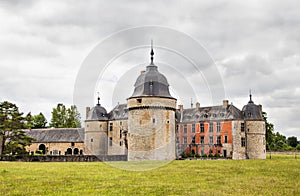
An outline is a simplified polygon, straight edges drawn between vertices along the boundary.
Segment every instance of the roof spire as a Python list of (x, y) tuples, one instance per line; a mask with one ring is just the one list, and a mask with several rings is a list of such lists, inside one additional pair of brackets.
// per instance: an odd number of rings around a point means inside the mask
[(97, 101), (98, 99), (97, 105), (100, 105), (100, 99), (99, 92), (97, 92), (98, 96)]
[(249, 93), (250, 99), (248, 103), (255, 103), (252, 101), (252, 97), (251, 90), (250, 88)]
[(151, 53), (150, 51), (151, 59), (151, 64), (153, 64), (153, 60), (154, 58), (153, 55), (154, 57), (153, 45), (153, 41), (151, 38)]

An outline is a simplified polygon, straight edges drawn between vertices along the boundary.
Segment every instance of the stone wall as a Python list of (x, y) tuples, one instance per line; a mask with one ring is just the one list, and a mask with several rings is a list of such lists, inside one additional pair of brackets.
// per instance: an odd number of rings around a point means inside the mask
[(246, 125), (247, 143), (247, 158), (252, 159), (264, 159), (266, 158), (265, 131), (265, 122), (263, 121), (246, 121)]
[[(74, 149), (76, 148), (78, 149), (78, 153), (79, 155), (82, 150), (84, 155), (84, 143), (82, 142), (73, 142), (75, 143), (69, 142), (47, 142), (45, 143), (33, 143), (29, 146), (26, 147), (26, 151), (30, 152), (29, 153), (29, 154), (34, 153), (38, 150), (40, 145), (44, 144), (46, 148), (46, 154), (49, 155), (66, 155), (66, 153), (69, 148), (72, 150), (72, 154), (74, 154)], [(73, 147), (72, 145), (73, 143)]]
[(132, 98), (128, 100), (128, 107), (129, 111), (128, 122), (128, 160), (171, 160), (175, 159), (175, 114), (176, 100), (172, 99), (155, 97), (143, 97), (139, 100), (136, 98)]
[(246, 146), (244, 147), (241, 145), (242, 141), (241, 142), (242, 138), (246, 138), (245, 131), (242, 132), (241, 129), (241, 124), (245, 122), (242, 120), (235, 120), (237, 121), (232, 121), (233, 125), (232, 126), (232, 135), (233, 139), (232, 144), (232, 159), (246, 159)]
[(86, 122), (85, 131), (85, 153), (88, 155), (103, 155), (107, 154), (107, 143), (108, 139), (107, 134), (107, 121), (88, 121)]
[(111, 155), (123, 155), (127, 154), (127, 149), (125, 143), (128, 127), (128, 121), (127, 119), (125, 120), (117, 120), (109, 121), (108, 126), (108, 154)]

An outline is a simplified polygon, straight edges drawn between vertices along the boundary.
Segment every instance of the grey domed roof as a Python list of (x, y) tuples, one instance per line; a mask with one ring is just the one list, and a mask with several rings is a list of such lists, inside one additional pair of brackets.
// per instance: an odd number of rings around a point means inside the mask
[(250, 99), (247, 105), (244, 106), (242, 110), (244, 114), (244, 118), (247, 120), (263, 120), (261, 108), (252, 101), (252, 96), (250, 93)]
[(108, 120), (108, 117), (106, 109), (99, 104), (98, 104), (90, 110), (88, 116), (86, 120)]
[(136, 81), (134, 87), (135, 87), (133, 95), (131, 97), (149, 96), (153, 96), (166, 97), (173, 98), (170, 94), (169, 89), (169, 85), (165, 76), (159, 72), (157, 66), (153, 64), (153, 62), (151, 62), (151, 64), (146, 67), (146, 71), (139, 76)]

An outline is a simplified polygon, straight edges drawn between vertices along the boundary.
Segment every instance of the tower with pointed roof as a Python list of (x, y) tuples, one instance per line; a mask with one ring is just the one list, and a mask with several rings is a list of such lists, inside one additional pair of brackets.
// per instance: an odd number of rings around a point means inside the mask
[(151, 63), (146, 67), (146, 71), (141, 73), (141, 74), (137, 79), (134, 86), (135, 87), (132, 96), (127, 99), (128, 117), (128, 161), (137, 160), (171, 160), (175, 159), (175, 121), (176, 99), (171, 96), (169, 90), (169, 85), (165, 76), (158, 71), (158, 67), (154, 63), (154, 53), (152, 43), (151, 46)]
[(96, 155), (106, 155), (108, 146), (107, 144), (108, 142), (107, 136), (108, 128), (108, 116), (107, 112), (105, 108), (101, 106), (100, 102), (100, 98), (98, 94), (97, 102), (96, 106), (89, 110), (87, 107), (87, 117), (85, 121), (85, 154)]
[(244, 115), (245, 125), (245, 135), (246, 147), (245, 145), (246, 151), (246, 158), (251, 159), (265, 159), (266, 157), (266, 153), (265, 136), (266, 132), (265, 125), (265, 120), (263, 119), (262, 112), (262, 107), (261, 105), (257, 105), (253, 102), (252, 97), (251, 90), (250, 93), (250, 99), (248, 103), (248, 104), (243, 107), (242, 111)]

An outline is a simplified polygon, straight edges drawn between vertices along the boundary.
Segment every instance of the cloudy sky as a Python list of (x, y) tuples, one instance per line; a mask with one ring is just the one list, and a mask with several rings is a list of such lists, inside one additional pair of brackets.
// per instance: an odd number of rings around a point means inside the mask
[[(267, 112), (269, 121), (275, 124), (275, 130), (287, 136), (296, 136), (300, 138), (300, 121), (298, 116), (300, 108), (300, 2), (287, 0), (251, 1), (147, 1), (103, 1), (67, 0), (35, 1), (1, 0), (0, 5), (0, 101), (6, 100), (17, 104), (22, 112), (36, 114), (43, 111), (50, 122), (51, 110), (58, 102), (69, 106), (74, 103), (74, 94), (80, 73), (85, 75), (87, 88), (93, 89), (94, 94), (84, 94), (80, 98), (88, 106), (94, 106), (96, 91), (100, 91), (102, 105), (109, 110), (118, 102), (124, 103), (133, 91), (133, 84), (141, 69), (145, 67), (149, 61), (149, 48), (147, 44), (152, 37), (155, 45), (155, 59), (162, 73), (166, 75), (171, 86), (172, 94), (178, 97), (178, 102), (188, 108), (192, 97), (194, 102), (199, 101), (202, 106), (214, 104), (220, 99), (227, 99), (241, 109), (248, 101), (249, 89), (252, 89), (254, 102), (263, 105), (263, 110)], [(84, 64), (88, 64), (93, 55), (97, 56), (93, 60), (106, 69), (84, 72)], [(188, 56), (194, 52), (207, 59), (194, 65), (200, 69), (193, 70)], [(184, 41), (187, 35), (206, 50), (196, 49)], [(168, 37), (164, 31), (165, 28), (171, 30), (173, 35), (179, 32), (180, 36), (169, 36), (168, 42), (164, 36)], [(222, 93), (217, 95), (213, 93), (216, 84), (222, 84)], [(132, 35), (120, 35), (120, 33), (133, 28), (137, 28)], [(93, 74), (98, 79), (91, 84), (87, 84), (88, 76)], [(141, 36), (140, 26), (147, 30), (150, 36)], [(112, 57), (108, 53), (115, 49), (120, 49), (119, 54)], [(178, 55), (179, 47), (184, 48), (185, 55)], [(206, 69), (211, 60), (214, 62), (213, 69)], [(177, 44), (169, 46), (172, 41)], [(109, 42), (104, 42), (113, 37)], [(219, 99), (214, 100), (214, 95)]]

